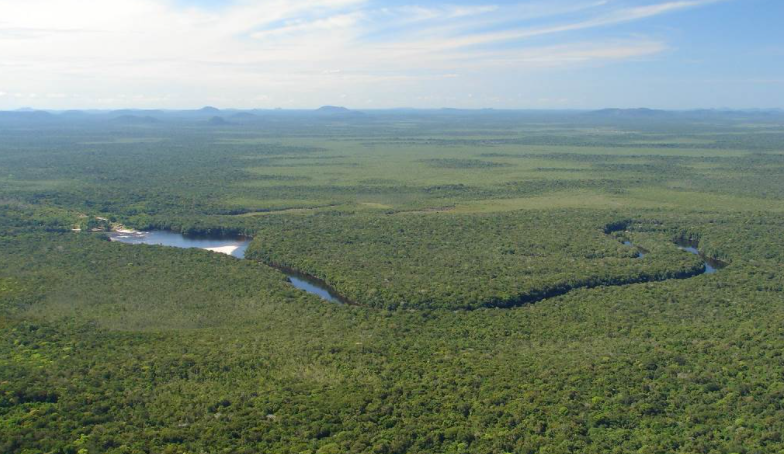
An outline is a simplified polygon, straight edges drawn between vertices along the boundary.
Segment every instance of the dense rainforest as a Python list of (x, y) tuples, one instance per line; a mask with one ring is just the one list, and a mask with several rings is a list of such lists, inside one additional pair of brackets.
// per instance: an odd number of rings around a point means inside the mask
[[(149, 113), (156, 121), (129, 121), (126, 113), (86, 114), (86, 118), (0, 118), (0, 452), (5, 453), (512, 453), (767, 453), (784, 451), (784, 146), (784, 118), (712, 114), (645, 119), (567, 113), (437, 112), (370, 112), (350, 117), (261, 111), (219, 124), (194, 113)], [(209, 251), (111, 242), (106, 232), (121, 226), (208, 235), (245, 235), (253, 238), (244, 260)], [(294, 288), (272, 264), (290, 267), (322, 279), (353, 303), (336, 305)], [(717, 273), (704, 274), (707, 257), (724, 265)], [(701, 256), (682, 251), (683, 242), (696, 246)]]

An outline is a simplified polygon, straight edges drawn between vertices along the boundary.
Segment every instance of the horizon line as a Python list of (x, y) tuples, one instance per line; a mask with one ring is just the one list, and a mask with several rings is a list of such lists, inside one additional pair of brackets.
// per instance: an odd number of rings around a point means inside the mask
[(745, 107), (741, 108), (723, 107), (658, 108), (641, 106), (637, 107), (616, 107), (610, 106), (590, 108), (567, 107), (559, 108), (545, 108), (523, 107), (512, 108), (506, 107), (452, 107), (448, 106), (434, 107), (394, 107), (354, 108), (345, 106), (328, 104), (316, 107), (253, 107), (249, 108), (229, 107), (220, 108), (209, 105), (192, 108), (185, 107), (177, 108), (131, 107), (103, 108), (92, 107), (61, 109), (23, 107), (8, 109), (0, 109), (0, 112), (25, 113), (42, 112), (55, 113), (78, 112), (103, 112), (107, 113), (120, 111), (159, 112), (194, 112), (212, 109), (220, 111), (316, 111), (326, 108), (334, 108), (357, 112), (366, 111), (388, 111), (401, 110), (424, 111), (455, 110), (460, 111), (506, 111), (510, 112), (521, 111), (562, 112), (584, 112), (608, 110), (636, 111), (684, 112), (707, 111), (734, 112), (753, 111), (784, 111), (784, 107)]

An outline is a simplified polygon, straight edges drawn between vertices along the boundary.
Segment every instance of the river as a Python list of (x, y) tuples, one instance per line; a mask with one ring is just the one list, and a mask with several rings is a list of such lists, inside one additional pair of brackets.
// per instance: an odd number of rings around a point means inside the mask
[[(241, 259), (245, 258), (245, 253), (251, 241), (249, 238), (222, 238), (198, 236), (189, 236), (169, 231), (140, 231), (121, 230), (109, 233), (110, 240), (130, 244), (142, 244), (159, 245), (182, 248), (198, 248), (226, 254)], [(345, 304), (351, 303), (341, 296), (327, 284), (321, 280), (284, 266), (272, 264), (271, 266), (284, 273), (289, 281), (294, 287), (317, 296), (329, 302)], [(727, 265), (702, 255), (693, 243), (681, 241), (677, 243), (682, 250), (700, 256), (704, 262), (704, 274), (710, 274)], [(623, 244), (636, 249), (638, 258), (644, 258), (647, 251), (624, 239)]]
[[(141, 244), (158, 245), (182, 248), (192, 248), (203, 249), (225, 254), (241, 259), (245, 257), (245, 253), (251, 241), (247, 238), (221, 238), (197, 236), (187, 236), (180, 233), (168, 231), (139, 231), (122, 230), (109, 233), (110, 240), (129, 244)], [(322, 281), (318, 279), (285, 267), (274, 266), (287, 276), (289, 282), (296, 288), (318, 296), (327, 301), (337, 303), (347, 303), (347, 301), (339, 295)]]

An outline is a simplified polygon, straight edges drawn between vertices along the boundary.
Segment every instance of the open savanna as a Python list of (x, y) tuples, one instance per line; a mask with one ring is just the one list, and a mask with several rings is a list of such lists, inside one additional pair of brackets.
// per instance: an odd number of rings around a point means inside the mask
[[(215, 126), (208, 117), (172, 112), (138, 123), (99, 116), (39, 124), (0, 123), (0, 452), (7, 453), (401, 453), (767, 453), (784, 451), (784, 272), (784, 120), (776, 116), (693, 114), (661, 118), (605, 117), (595, 113), (470, 112), (373, 112), (335, 115), (269, 111)], [(206, 235), (243, 235), (253, 238), (244, 261), (207, 251), (109, 242), (103, 230), (119, 226)], [(353, 303), (338, 305), (293, 288), (273, 263), (318, 277)], [(714, 274), (703, 274), (707, 258), (725, 265)], [(703, 257), (682, 251), (675, 242), (696, 246)]]

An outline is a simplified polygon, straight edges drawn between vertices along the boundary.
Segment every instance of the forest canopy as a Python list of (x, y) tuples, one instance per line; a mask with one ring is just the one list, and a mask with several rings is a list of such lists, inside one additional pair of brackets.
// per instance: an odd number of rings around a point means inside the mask
[[(766, 453), (784, 451), (784, 327), (784, 122), (780, 118), (714, 114), (640, 119), (530, 112), (380, 112), (341, 116), (259, 112), (208, 124), (209, 119), (172, 113), (112, 114), (45, 120), (0, 118), (0, 450), (4, 453), (434, 453)], [(246, 260), (203, 250), (112, 242), (109, 229), (167, 230), (193, 235), (252, 237)], [(353, 304), (333, 304), (295, 288), (271, 265), (282, 265), (322, 279)], [(717, 273), (704, 274), (708, 258), (725, 265)], [(700, 256), (680, 249), (691, 244)]]

